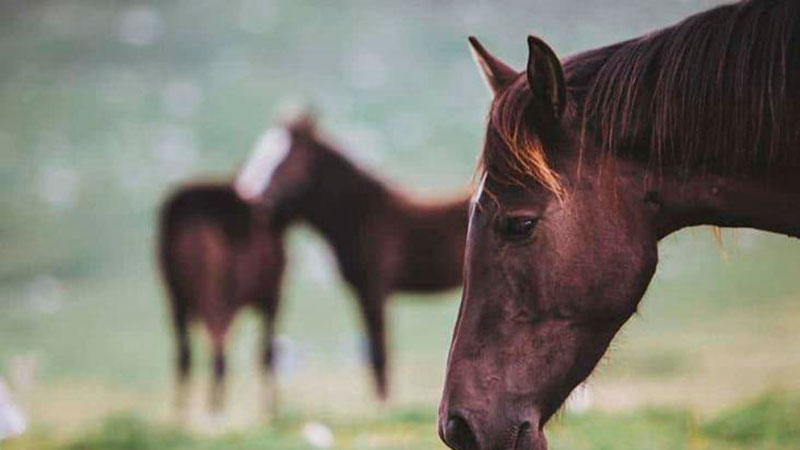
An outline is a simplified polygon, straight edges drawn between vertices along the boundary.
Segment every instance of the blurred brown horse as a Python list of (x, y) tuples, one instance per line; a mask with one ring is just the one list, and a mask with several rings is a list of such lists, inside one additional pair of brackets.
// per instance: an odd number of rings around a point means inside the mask
[(477, 60), (494, 95), (482, 158), (483, 182), (475, 200), (467, 243), (463, 298), (451, 348), (439, 420), (441, 436), (450, 447), (458, 450), (547, 449), (543, 428), (573, 388), (591, 373), (619, 329), (635, 312), (656, 268), (658, 239), (685, 227), (697, 225), (756, 228), (800, 238), (800, 3), (796, 0), (753, 0), (716, 8), (654, 33), (569, 58), (563, 66), (545, 42), (530, 36), (527, 69), (520, 73), (503, 64), (472, 39)]
[[(184, 410), (191, 364), (191, 350), (188, 331), (191, 320), (201, 321), (209, 333), (213, 349), (213, 382), (210, 401), (213, 411), (219, 411), (224, 401), (224, 380), (226, 371), (225, 344), (228, 329), (238, 311), (245, 306), (253, 306), (262, 314), (264, 322), (263, 351), (263, 369), (266, 377), (272, 374), (275, 353), (274, 346), (275, 319), (278, 311), (280, 283), (284, 266), (283, 227), (270, 217), (243, 201), (231, 184), (196, 184), (182, 187), (172, 194), (164, 204), (160, 219), (159, 257), (162, 274), (168, 290), (177, 345), (177, 405), (180, 411)], [(271, 405), (275, 407), (276, 398), (271, 398)]]
[(330, 144), (320, 139), (309, 115), (272, 132), (272, 138), (277, 144), (269, 155), (253, 156), (254, 164), (242, 171), (240, 190), (248, 197), (265, 205), (281, 221), (305, 220), (331, 244), (342, 275), (355, 292), (363, 319), (366, 323), (370, 360), (379, 396), (384, 399), (388, 393), (385, 307), (387, 297), (395, 291), (433, 292), (459, 287), (462, 279), (464, 245), (467, 225), (468, 200), (465, 196), (453, 201), (435, 202), (421, 202), (413, 200), (389, 187), (353, 164)]

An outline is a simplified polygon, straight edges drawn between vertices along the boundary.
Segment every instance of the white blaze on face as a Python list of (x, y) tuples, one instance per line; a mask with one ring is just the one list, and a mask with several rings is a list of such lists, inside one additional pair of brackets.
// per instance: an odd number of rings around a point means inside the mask
[(471, 200), (470, 211), (470, 221), (471, 221), (474, 210), (481, 200), (485, 186), (486, 180), (489, 172), (484, 172), (480, 182)]
[(288, 154), (291, 147), (292, 141), (290, 133), (285, 128), (274, 128), (266, 131), (255, 146), (249, 158), (239, 172), (234, 183), (235, 192), (244, 200), (254, 200), (261, 196), (266, 189), (276, 169)]

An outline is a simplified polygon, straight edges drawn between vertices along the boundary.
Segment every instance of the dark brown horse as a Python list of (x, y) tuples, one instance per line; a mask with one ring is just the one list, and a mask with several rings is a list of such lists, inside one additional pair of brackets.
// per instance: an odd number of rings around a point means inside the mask
[[(181, 412), (184, 408), (191, 365), (189, 326), (193, 319), (202, 322), (209, 334), (213, 349), (213, 382), (210, 401), (212, 410), (217, 411), (223, 406), (226, 363), (224, 350), (228, 329), (239, 310), (246, 306), (253, 306), (262, 314), (264, 322), (263, 351), (263, 368), (266, 376), (272, 375), (274, 353), (273, 338), (279, 303), (279, 289), (284, 265), (283, 226), (244, 201), (230, 184), (200, 184), (181, 187), (166, 200), (161, 213), (160, 226), (159, 257), (162, 274), (168, 291), (177, 343), (177, 406)], [(270, 402), (274, 408), (276, 398)]]
[(388, 393), (385, 309), (387, 297), (395, 291), (432, 292), (458, 287), (462, 281), (463, 255), (467, 223), (468, 199), (464, 197), (451, 201), (422, 203), (408, 198), (358, 168), (331, 145), (319, 138), (310, 118), (307, 116), (271, 133), (275, 147), (270, 157), (253, 158), (257, 170), (244, 169), (242, 179), (248, 172), (265, 174), (263, 178), (254, 177), (240, 189), (254, 200), (260, 199), (282, 222), (304, 219), (331, 244), (342, 275), (354, 291), (366, 326), (370, 349), (370, 359), (379, 396), (384, 399)]
[(726, 227), (750, 227), (800, 238), (800, 2), (793, 0), (754, 0), (716, 8), (655, 33), (569, 58), (562, 65), (548, 45), (530, 36), (527, 69), (520, 74), (493, 57), (471, 38), (474, 53), (494, 94), (482, 157), (483, 182), (472, 208), (465, 261), (465, 283), (462, 303), (454, 334), (439, 417), (440, 436), (452, 449), (547, 449), (543, 428), (573, 388), (589, 375), (622, 325), (634, 314), (657, 266), (657, 241), (680, 228), (704, 224)]

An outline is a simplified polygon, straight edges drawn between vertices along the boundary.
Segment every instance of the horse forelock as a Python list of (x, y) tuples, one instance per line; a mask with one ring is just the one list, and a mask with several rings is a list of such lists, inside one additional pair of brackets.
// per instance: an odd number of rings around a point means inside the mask
[(545, 140), (542, 135), (545, 127), (553, 125), (541, 123), (537, 126), (536, 114), (530, 106), (533, 99), (526, 78), (521, 76), (497, 96), (492, 104), (489, 117), (489, 132), (480, 161), (480, 169), (486, 172), (503, 183), (524, 185), (525, 181), (531, 179), (560, 198), (564, 195), (564, 191), (559, 175), (552, 167), (547, 157)]
[(269, 129), (261, 136), (247, 160), (240, 170), (234, 182), (234, 188), (238, 196), (247, 201), (255, 200), (262, 195), (268, 186), (277, 168), (288, 154), (292, 144), (292, 135), (286, 128), (279, 127)]

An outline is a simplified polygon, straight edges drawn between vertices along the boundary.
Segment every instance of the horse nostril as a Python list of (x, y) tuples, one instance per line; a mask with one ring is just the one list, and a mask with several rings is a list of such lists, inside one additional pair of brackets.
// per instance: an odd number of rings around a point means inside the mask
[(478, 450), (478, 444), (474, 433), (465, 419), (457, 415), (450, 417), (447, 421), (444, 432), (444, 439), (446, 444), (455, 450)]
[(531, 428), (530, 423), (526, 422), (522, 424), (517, 433), (516, 441), (514, 447), (515, 450), (534, 450), (531, 433)]

